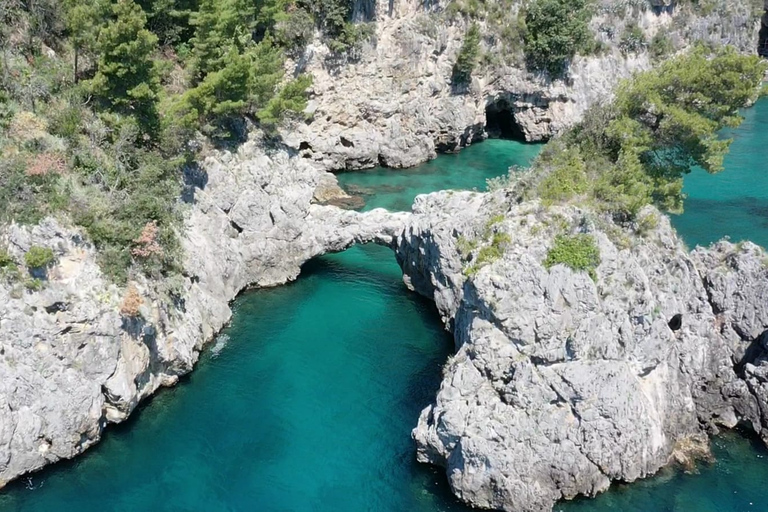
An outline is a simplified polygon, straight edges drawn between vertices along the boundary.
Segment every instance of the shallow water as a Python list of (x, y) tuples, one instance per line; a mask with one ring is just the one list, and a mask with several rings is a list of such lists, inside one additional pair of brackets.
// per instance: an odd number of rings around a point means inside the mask
[(538, 153), (542, 146), (538, 144), (523, 144), (511, 141), (490, 139), (469, 147), (456, 154), (441, 155), (436, 159), (410, 169), (391, 169), (378, 167), (373, 169), (338, 174), (339, 185), (353, 193), (361, 193), (366, 201), (365, 210), (379, 207), (400, 211), (409, 211), (416, 195), (444, 189), (465, 190), (485, 190), (486, 180), (506, 174), (510, 166), (527, 166)]
[[(366, 245), (311, 261), (296, 283), (278, 288), (245, 293), (235, 302), (233, 322), (203, 356), (196, 370), (177, 387), (160, 393), (126, 424), (108, 428), (103, 442), (73, 462), (62, 463), (15, 484), (0, 493), (0, 512), (192, 511), (327, 512), (469, 512), (450, 495), (442, 471), (415, 463), (409, 434), (422, 408), (430, 402), (440, 384), (440, 369), (453, 348), (451, 338), (443, 330), (432, 304), (406, 290), (390, 250)], [(716, 463), (702, 465), (694, 476), (670, 470), (643, 482), (617, 487), (595, 499), (563, 504), (555, 509), (570, 512), (734, 512), (768, 510), (768, 452), (758, 444), (732, 433), (715, 440)], [(746, 215), (735, 203), (739, 184), (750, 183), (749, 197), (768, 197), (766, 159), (764, 149), (768, 142), (768, 100), (751, 110), (721, 176), (688, 176), (685, 189), (691, 196), (686, 213), (674, 221), (690, 244), (710, 242), (729, 232), (735, 238), (747, 236), (768, 245), (768, 218), (755, 207)], [(339, 181), (372, 192), (366, 208), (407, 209), (415, 194), (445, 188), (483, 189), (486, 178), (504, 174), (509, 165), (527, 163), (540, 147), (505, 141), (485, 141), (457, 155), (446, 155), (410, 171), (379, 169), (342, 175)]]

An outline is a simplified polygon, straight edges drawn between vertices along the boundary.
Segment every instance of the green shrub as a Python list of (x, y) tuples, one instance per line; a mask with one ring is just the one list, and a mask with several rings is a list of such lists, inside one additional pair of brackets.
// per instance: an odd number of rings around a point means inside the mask
[(280, 12), (276, 14), (275, 35), (276, 42), (286, 49), (290, 52), (295, 54), (301, 52), (312, 39), (315, 25), (314, 19), (310, 13), (302, 9), (296, 9), (289, 12)]
[(711, 173), (720, 172), (731, 141), (720, 139), (717, 133), (723, 128), (736, 126), (743, 120), (737, 111), (756, 99), (768, 64), (756, 56), (741, 55), (729, 47), (714, 52), (702, 46), (667, 61), (657, 68), (637, 75), (618, 86), (613, 103), (592, 108), (585, 115), (583, 121), (549, 144), (534, 162), (533, 172), (546, 178), (536, 188), (546, 202), (562, 201), (581, 194), (620, 221), (631, 221), (644, 205), (654, 204), (666, 211), (681, 211), (683, 204), (682, 177), (696, 165)]
[(586, 234), (571, 235), (573, 236), (562, 235), (558, 235), (555, 239), (553, 246), (551, 247), (543, 264), (548, 269), (558, 264), (562, 264), (576, 271), (585, 271), (594, 281), (596, 278), (596, 269), (600, 263), (600, 253), (593, 236)]
[(45, 268), (49, 266), (53, 263), (55, 258), (52, 249), (46, 247), (32, 246), (26, 253), (24, 256), (25, 263), (28, 268), (32, 269)]
[(627, 24), (624, 28), (619, 43), (619, 48), (624, 54), (631, 53), (636, 53), (640, 52), (646, 48), (647, 44), (644, 32), (642, 30), (636, 23), (632, 22)]
[(40, 279), (36, 278), (29, 278), (24, 281), (24, 285), (26, 289), (32, 292), (41, 291), (44, 287), (45, 282)]
[(654, 213), (650, 213), (638, 219), (636, 229), (637, 233), (642, 236), (646, 236), (657, 229), (659, 225), (660, 220), (658, 215)]
[(16, 264), (6, 250), (0, 248), (0, 278), (9, 281), (16, 281), (20, 276), (19, 270)]
[(499, 224), (505, 220), (504, 214), (499, 213), (493, 215), (489, 217), (484, 226), (485, 237), (489, 236), (492, 232), (493, 227)]
[(480, 32), (477, 23), (472, 23), (467, 32), (458, 55), (457, 60), (453, 67), (452, 76), (452, 83), (459, 85), (466, 84), (470, 81), (472, 73), (477, 63), (480, 50)]
[(372, 37), (375, 31), (373, 24), (367, 23), (356, 23), (346, 22), (339, 34), (329, 39), (328, 44), (330, 50), (337, 54), (351, 54), (352, 57), (357, 57), (356, 52), (362, 47), (362, 43)]
[(587, 192), (589, 185), (587, 178), (587, 168), (578, 148), (568, 148), (556, 154), (549, 165), (551, 169), (546, 177), (539, 183), (538, 194), (545, 204), (564, 201)]
[(473, 252), (478, 246), (478, 241), (475, 239), (470, 239), (462, 235), (463, 236), (459, 236), (456, 242), (456, 246), (459, 253), (463, 256), (467, 256)]
[(66, 104), (68, 105), (53, 113), (51, 120), (50, 133), (54, 134), (74, 142), (81, 131), (83, 120), (83, 109), (77, 105)]
[(0, 269), (8, 268), (15, 264), (15, 263), (7, 251), (3, 249), (0, 249)]
[(492, 235), (489, 245), (485, 245), (479, 250), (473, 263), (463, 271), (465, 276), (469, 277), (473, 276), (483, 267), (497, 260), (503, 256), (504, 252), (504, 247), (511, 242), (511, 238), (507, 233), (501, 232), (497, 232)]
[(526, 60), (529, 68), (546, 71), (553, 77), (560, 77), (564, 75), (570, 62), (577, 53), (588, 53), (595, 50), (595, 40), (589, 28), (588, 24), (592, 16), (593, 9), (589, 0), (534, 0), (525, 11), (523, 37)]
[(649, 45), (649, 51), (653, 59), (659, 60), (671, 54), (675, 51), (674, 45), (669, 37), (663, 31), (659, 31), (653, 37)]
[(269, 101), (265, 107), (258, 112), (260, 122), (268, 130), (273, 129), (285, 118), (290, 115), (302, 114), (306, 107), (307, 90), (313, 83), (312, 75), (307, 74), (303, 74), (283, 86), (278, 93)]
[(486, 4), (480, 0), (451, 0), (446, 7), (446, 13), (449, 19), (454, 19), (460, 16), (474, 18), (480, 17), (485, 11)]

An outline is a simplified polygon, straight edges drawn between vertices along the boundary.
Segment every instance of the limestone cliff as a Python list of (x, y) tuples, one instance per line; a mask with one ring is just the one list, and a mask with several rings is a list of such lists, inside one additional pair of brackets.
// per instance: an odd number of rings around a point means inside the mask
[(10, 225), (0, 233), (0, 240), (18, 262), (32, 245), (52, 248), (56, 256), (42, 291), (26, 290), (20, 280), (0, 283), (0, 487), (15, 477), (61, 459), (73, 457), (98, 441), (106, 424), (124, 420), (140, 402), (161, 386), (172, 385), (196, 363), (201, 347), (223, 327), (230, 317), (229, 302), (247, 286), (273, 286), (296, 278), (304, 261), (323, 253), (342, 250), (354, 243), (374, 241), (389, 245), (402, 229), (405, 214), (393, 214), (380, 210), (362, 214), (313, 203), (313, 194), (319, 187), (327, 195), (329, 177), (281, 149), (266, 153), (256, 141), (244, 144), (236, 154), (219, 153), (207, 159), (200, 168), (191, 169), (187, 201), (191, 202), (182, 239), (185, 253), (184, 276), (172, 280), (150, 281), (140, 278), (136, 284), (143, 303), (137, 316), (120, 315), (123, 290), (105, 280), (96, 262), (96, 253), (79, 232), (50, 218), (31, 229)]
[[(508, 255), (467, 281), (451, 230), (475, 234), (486, 196), (445, 195), (419, 202), (416, 220), (401, 237), (408, 215), (376, 211), (360, 214), (318, 204), (335, 196), (334, 178), (322, 170), (369, 167), (381, 163), (395, 167), (413, 165), (486, 136), (489, 113), (506, 117), (527, 140), (542, 140), (578, 119), (588, 105), (608, 95), (617, 80), (651, 64), (647, 51), (624, 56), (608, 28), (627, 22), (606, 3), (592, 24), (607, 48), (601, 56), (575, 59), (568, 81), (551, 81), (510, 63), (484, 64), (466, 90), (456, 90), (449, 82), (467, 23), (445, 17), (445, 1), (357, 1), (355, 18), (376, 21), (376, 33), (354, 62), (336, 63), (323, 45), (312, 45), (295, 66), (313, 73), (312, 121), (282, 133), (288, 148), (266, 150), (254, 139), (234, 153), (222, 152), (187, 170), (185, 198), (189, 205), (181, 238), (185, 256), (182, 278), (152, 281), (137, 277), (135, 285), (143, 303), (137, 315), (120, 314), (124, 291), (106, 281), (98, 267), (94, 248), (63, 220), (48, 219), (32, 229), (13, 225), (0, 227), (0, 241), (18, 262), (32, 245), (52, 248), (56, 257), (43, 290), (28, 290), (18, 283), (0, 283), (0, 487), (13, 478), (63, 458), (73, 457), (96, 442), (107, 424), (124, 420), (142, 399), (191, 370), (202, 347), (230, 318), (229, 302), (247, 286), (273, 286), (295, 278), (306, 259), (359, 242), (398, 243), (411, 285), (432, 297), (453, 327), (461, 350), (447, 370), (457, 380), (445, 385), (434, 408), (423, 417), (418, 433), (422, 459), (459, 469), (450, 478), (459, 495), (480, 505), (507, 506), (510, 489), (518, 489), (533, 508), (560, 497), (599, 491), (613, 478), (634, 479), (656, 470), (668, 457), (676, 442), (701, 434), (696, 419), (729, 425), (742, 417), (763, 429), (763, 399), (768, 393), (768, 377), (756, 337), (764, 311), (745, 309), (732, 292), (723, 292), (722, 305), (713, 310), (718, 291), (736, 282), (751, 282), (760, 271), (751, 259), (697, 282), (691, 261), (709, 270), (716, 253), (686, 255), (668, 228), (654, 235), (663, 250), (626, 253), (604, 231), (598, 237), (605, 256), (597, 284), (561, 269), (544, 273), (538, 259), (550, 239), (532, 232), (533, 223), (514, 237), (530, 237), (531, 252), (518, 263)], [(649, 36), (665, 27), (683, 46), (695, 38), (753, 46), (756, 28), (744, 2), (735, 2), (722, 22), (719, 11), (683, 20), (671, 3), (640, 10), (636, 20)], [(533, 465), (536, 490), (510, 470), (514, 458), (557, 453), (555, 440), (568, 456), (556, 470)], [(512, 425), (484, 421), (495, 416), (490, 406), (522, 425), (533, 420), (534, 436), (518, 445)], [(629, 409), (649, 412), (628, 440), (618, 439)], [(671, 339), (663, 320), (673, 312), (684, 312), (686, 327)], [(568, 422), (543, 432), (528, 412), (549, 421), (557, 415)], [(492, 54), (500, 49), (484, 24), (483, 49)], [(595, 453), (603, 441), (619, 462), (606, 461)], [(597, 411), (579, 398), (591, 393), (606, 404)], [(726, 344), (717, 326), (729, 318), (733, 327)], [(628, 284), (625, 288), (599, 280), (614, 274)], [(742, 256), (725, 256), (732, 248), (722, 248), (722, 261), (741, 261)], [(517, 215), (505, 211), (508, 232)], [(454, 219), (436, 220), (459, 206)], [(561, 214), (572, 221), (581, 214), (566, 210)], [(601, 377), (595, 382), (583, 378), (592, 371)], [(518, 309), (527, 313), (516, 320), (510, 313)], [(488, 400), (486, 405), (470, 403), (468, 398)], [(601, 398), (617, 391), (626, 398)], [(595, 329), (600, 343), (585, 335)]]
[[(313, 122), (292, 127), (283, 134), (288, 144), (326, 170), (353, 169), (377, 166), (409, 167), (435, 157), (438, 152), (455, 151), (505, 126), (514, 136), (530, 141), (544, 140), (577, 121), (590, 104), (608, 98), (617, 81), (652, 65), (650, 43), (655, 35), (662, 32), (672, 48), (683, 49), (694, 41), (706, 41), (717, 45), (730, 44), (754, 54), (758, 39), (759, 17), (748, 0), (716, 5), (706, 14), (692, 11), (691, 5), (657, 1), (641, 2), (602, 1), (591, 25), (604, 50), (598, 56), (575, 58), (566, 80), (554, 80), (526, 71), (520, 59), (521, 48), (509, 49), (487, 20), (480, 20), (484, 58), (468, 87), (458, 89), (451, 84), (452, 69), (467, 29), (467, 20), (448, 15), (450, 1), (370, 0), (356, 3), (360, 19), (375, 19), (375, 35), (365, 44), (356, 60), (339, 63), (323, 44), (311, 45), (296, 65), (298, 69), (313, 73), (314, 81), (309, 109)], [(621, 49), (624, 26), (634, 22), (642, 29), (647, 43), (631, 53)], [(522, 2), (503, 2), (507, 23), (515, 23)], [(488, 0), (487, 5), (499, 4), (498, 0)]]
[[(444, 466), (452, 489), (460, 498), (476, 506), (518, 512), (549, 511), (557, 500), (601, 493), (615, 480), (629, 482), (652, 474), (675, 458), (685, 459), (694, 451), (706, 451), (706, 434), (747, 419), (765, 438), (766, 368), (763, 331), (768, 327), (768, 272), (763, 251), (750, 243), (738, 248), (724, 242), (710, 250), (700, 249), (690, 255), (664, 217), (649, 206), (641, 215), (635, 228), (622, 228), (588, 210), (571, 207), (543, 207), (537, 202), (517, 204), (504, 193), (439, 193), (417, 198), (414, 218), (400, 238), (397, 254), (410, 287), (434, 300), (455, 337), (457, 352), (445, 367), (443, 383), (434, 404), (425, 409), (413, 434), (421, 461)], [(543, 264), (557, 234), (590, 233), (599, 248), (600, 262), (593, 277), (558, 264), (548, 269)], [(483, 257), (488, 246), (497, 244), (496, 258)], [(675, 325), (674, 316), (682, 315), (682, 325)]]

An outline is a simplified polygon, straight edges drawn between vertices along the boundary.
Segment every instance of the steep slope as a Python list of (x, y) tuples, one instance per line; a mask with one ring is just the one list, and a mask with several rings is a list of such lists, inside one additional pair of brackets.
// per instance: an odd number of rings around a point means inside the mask
[[(591, 103), (607, 99), (618, 81), (653, 65), (652, 53), (659, 59), (698, 40), (718, 45), (728, 44), (754, 54), (760, 22), (752, 2), (742, 0), (727, 6), (715, 5), (705, 13), (686, 3), (629, 3), (602, 1), (590, 25), (603, 49), (597, 56), (576, 56), (565, 79), (552, 80), (543, 74), (526, 72), (519, 39), (506, 40), (497, 23), (511, 31), (517, 24), (522, 3), (498, 0), (481, 3), (490, 11), (505, 13), (502, 21), (481, 13), (474, 17), (451, 15), (459, 1), (370, 0), (357, 3), (357, 13), (368, 13), (375, 22), (375, 34), (354, 60), (338, 62), (324, 45), (311, 45), (297, 64), (298, 69), (311, 72), (315, 78), (308, 110), (314, 117), (310, 123), (295, 126), (282, 134), (290, 146), (328, 170), (367, 168), (380, 164), (392, 167), (409, 167), (435, 157), (438, 152), (453, 151), (487, 136), (490, 115), (492, 133), (499, 122), (511, 127), (510, 135), (530, 141), (542, 141), (578, 121)], [(480, 24), (482, 59), (467, 87), (458, 87), (451, 82), (452, 71), (470, 23)], [(623, 38), (626, 28), (637, 25), (645, 38), (629, 51)], [(653, 41), (657, 34), (668, 47)]]
[[(417, 198), (414, 219), (399, 240), (398, 257), (411, 288), (433, 299), (456, 337), (457, 353), (444, 369), (444, 380), (434, 404), (423, 411), (413, 435), (421, 461), (444, 466), (453, 491), (471, 505), (517, 512), (549, 511), (557, 500), (603, 492), (615, 480), (629, 482), (652, 474), (675, 458), (682, 461), (707, 451), (706, 433), (747, 419), (764, 436), (765, 376), (762, 334), (768, 324), (768, 313), (764, 307), (768, 286), (764, 252), (750, 243), (740, 249), (726, 243), (689, 255), (664, 216), (647, 206), (634, 229), (621, 228), (589, 211), (573, 207), (543, 207), (537, 202), (515, 204), (502, 192), (491, 194), (435, 194)], [(593, 277), (560, 264), (545, 264), (557, 237), (580, 233), (593, 239), (601, 257)]]
[(151, 281), (140, 277), (136, 283), (140, 305), (137, 313), (123, 303), (125, 292), (105, 279), (96, 262), (96, 252), (79, 231), (49, 219), (30, 229), (12, 225), (4, 229), (0, 240), (18, 262), (32, 245), (52, 248), (56, 257), (43, 290), (26, 290), (20, 281), (0, 283), (0, 433), (0, 485), (59, 459), (74, 457), (96, 442), (107, 424), (124, 420), (141, 401), (162, 386), (174, 385), (180, 376), (192, 370), (202, 346), (222, 328), (231, 316), (229, 302), (247, 286), (274, 286), (296, 278), (304, 261), (323, 253), (343, 250), (354, 243), (375, 242), (388, 245), (401, 230), (406, 214), (391, 214), (381, 209), (364, 214), (313, 204), (313, 193), (328, 178), (301, 160), (291, 159), (283, 149), (266, 154), (255, 142), (243, 145), (236, 155), (224, 152), (206, 160), (197, 173), (196, 185), (189, 190), (191, 205), (183, 238), (185, 251), (184, 276), (173, 280)]

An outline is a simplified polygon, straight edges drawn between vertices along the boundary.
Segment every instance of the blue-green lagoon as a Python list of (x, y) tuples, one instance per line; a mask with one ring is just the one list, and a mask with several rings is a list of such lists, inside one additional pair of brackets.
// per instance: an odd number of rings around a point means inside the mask
[[(406, 290), (390, 250), (367, 245), (309, 262), (297, 282), (279, 288), (247, 292), (235, 301), (233, 322), (205, 352), (195, 371), (175, 388), (162, 391), (124, 424), (109, 428), (101, 443), (73, 462), (60, 463), (0, 491), (0, 512), (109, 512), (113, 511), (204, 512), (407, 512), (470, 511), (451, 496), (442, 471), (415, 463), (410, 433), (422, 408), (430, 402), (439, 385), (442, 365), (452, 351), (453, 341), (443, 329), (432, 303)], [(668, 470), (646, 481), (618, 486), (595, 499), (562, 504), (555, 509), (570, 512), (740, 512), (768, 510), (768, 452), (758, 443), (730, 432), (714, 440), (716, 462), (700, 464), (697, 475)], [(748, 237), (768, 246), (768, 212), (758, 207), (768, 196), (768, 100), (747, 112), (748, 121), (738, 132), (724, 175), (687, 177), (687, 212), (673, 221), (690, 245), (708, 243), (728, 233), (735, 239)], [(539, 148), (507, 141), (488, 141), (407, 171), (379, 169), (341, 175), (340, 182), (368, 191), (367, 206), (406, 210), (415, 194), (445, 188), (484, 188), (485, 179), (503, 174), (509, 165), (526, 163)]]
[(445, 189), (462, 190), (484, 190), (487, 179), (505, 175), (511, 166), (528, 166), (533, 158), (537, 155), (542, 146), (538, 144), (523, 144), (506, 140), (491, 139), (471, 146), (458, 153), (441, 155), (436, 159), (413, 168), (396, 170), (379, 167), (367, 170), (341, 173), (337, 176), (341, 186), (353, 193), (362, 193), (366, 202), (365, 210), (381, 207), (394, 211), (409, 211), (414, 199), (417, 195)]

